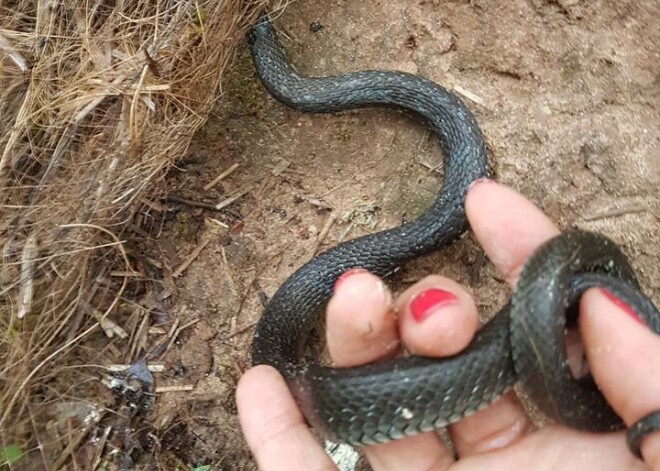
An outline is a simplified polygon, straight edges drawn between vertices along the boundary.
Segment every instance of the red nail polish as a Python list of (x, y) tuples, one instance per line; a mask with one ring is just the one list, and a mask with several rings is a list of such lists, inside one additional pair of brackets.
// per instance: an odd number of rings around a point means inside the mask
[(452, 293), (441, 289), (433, 288), (420, 293), (413, 298), (410, 304), (410, 310), (415, 321), (420, 322), (440, 308), (449, 305), (458, 303), (458, 298)]
[(639, 318), (632, 308), (631, 308), (621, 300), (606, 289), (602, 288), (599, 288), (600, 292), (609, 300), (636, 321), (642, 325), (646, 325), (643, 320)]
[(335, 291), (339, 285), (339, 284), (352, 275), (359, 273), (364, 273), (369, 272), (363, 268), (357, 267), (348, 270), (341, 274), (336, 280), (334, 286)]

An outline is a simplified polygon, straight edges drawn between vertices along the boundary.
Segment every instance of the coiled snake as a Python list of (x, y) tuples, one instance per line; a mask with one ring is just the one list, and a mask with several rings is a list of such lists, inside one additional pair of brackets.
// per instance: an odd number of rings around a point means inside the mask
[[(384, 442), (445, 426), (489, 405), (519, 381), (545, 414), (571, 427), (594, 431), (610, 431), (624, 426), (590, 380), (575, 381), (567, 369), (564, 341), (565, 306), (575, 303), (585, 288), (602, 285), (633, 308), (657, 334), (660, 330), (660, 312), (639, 290), (635, 276), (625, 256), (609, 239), (589, 232), (569, 231), (543, 245), (527, 262), (510, 302), (480, 329), (467, 349), (453, 357), (440, 359), (411, 356), (352, 368), (334, 369), (303, 360), (308, 338), (331, 295), (335, 279), (349, 268), (360, 267), (380, 276), (387, 275), (404, 262), (449, 244), (468, 228), (463, 203), (470, 183), (489, 174), (483, 136), (472, 113), (451, 93), (427, 79), (401, 72), (363, 71), (331, 77), (310, 78), (300, 75), (289, 62), (267, 14), (250, 31), (249, 40), (256, 72), (269, 92), (279, 101), (300, 111), (325, 113), (370, 106), (385, 106), (408, 110), (422, 118), (440, 140), (444, 158), (444, 182), (436, 199), (424, 213), (404, 225), (343, 243), (315, 257), (286, 280), (268, 304), (254, 334), (253, 363), (271, 365), (281, 371), (309, 422), (331, 439), (352, 444), (368, 444)], [(638, 450), (643, 433), (629, 437)]]

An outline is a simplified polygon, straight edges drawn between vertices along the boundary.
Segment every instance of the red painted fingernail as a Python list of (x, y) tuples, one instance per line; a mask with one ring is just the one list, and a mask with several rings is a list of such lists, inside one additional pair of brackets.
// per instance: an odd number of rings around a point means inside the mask
[(646, 325), (644, 321), (640, 319), (633, 309), (631, 308), (620, 299), (607, 290), (608, 289), (600, 288), (599, 289), (603, 295), (632, 318), (639, 323), (643, 325)]
[(445, 306), (458, 303), (459, 299), (452, 293), (441, 289), (433, 288), (420, 293), (413, 298), (410, 304), (410, 310), (415, 321), (420, 322), (441, 308)]
[(353, 268), (346, 271), (339, 276), (336, 280), (334, 285), (334, 289), (336, 290), (340, 283), (341, 283), (351, 276), (358, 273), (364, 273), (368, 272), (368, 271), (362, 268), (356, 267), (358, 268)]

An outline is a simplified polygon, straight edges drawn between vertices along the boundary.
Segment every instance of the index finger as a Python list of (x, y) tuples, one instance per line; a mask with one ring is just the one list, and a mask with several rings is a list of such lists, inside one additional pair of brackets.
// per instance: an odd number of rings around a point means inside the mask
[[(483, 179), (474, 183), (468, 193), (466, 201), (466, 212), (473, 231), (489, 258), (511, 286), (516, 284), (520, 271), (525, 262), (538, 246), (558, 233), (557, 229), (547, 217), (529, 201), (511, 189), (487, 179)], [(529, 434), (533, 429), (523, 408), (515, 395), (511, 391), (489, 407), (453, 425), (450, 430), (455, 447), (461, 457), (485, 453), (500, 448), (510, 446)]]
[(474, 183), (468, 193), (466, 200), (466, 212), (473, 232), (489, 258), (511, 286), (515, 286), (520, 272), (525, 262), (539, 246), (559, 233), (558, 229), (547, 216), (531, 202), (512, 189), (488, 179), (481, 179)]

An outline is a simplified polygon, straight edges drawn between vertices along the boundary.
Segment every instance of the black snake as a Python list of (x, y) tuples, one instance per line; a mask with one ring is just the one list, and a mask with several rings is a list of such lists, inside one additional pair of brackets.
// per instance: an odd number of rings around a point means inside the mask
[[(267, 14), (250, 30), (249, 41), (256, 72), (269, 92), (281, 102), (300, 111), (325, 113), (378, 105), (408, 110), (422, 118), (440, 140), (444, 158), (444, 182), (436, 199), (424, 213), (404, 225), (343, 243), (315, 257), (286, 280), (268, 304), (254, 334), (253, 363), (272, 365), (282, 373), (309, 422), (331, 439), (352, 444), (368, 444), (384, 442), (445, 426), (489, 405), (519, 381), (545, 414), (571, 427), (594, 431), (616, 430), (624, 425), (589, 379), (576, 381), (568, 371), (564, 344), (565, 306), (575, 303), (586, 288), (602, 285), (633, 308), (657, 334), (660, 330), (660, 312), (640, 291), (631, 266), (615, 244), (603, 236), (581, 231), (569, 231), (546, 243), (528, 260), (510, 302), (479, 330), (471, 344), (457, 356), (441, 359), (412, 356), (350, 368), (332, 369), (303, 359), (308, 339), (331, 295), (334, 282), (344, 271), (358, 266), (380, 276), (387, 275), (404, 262), (449, 244), (468, 228), (463, 204), (470, 182), (488, 175), (487, 156), (482, 134), (472, 113), (451, 93), (431, 81), (407, 73), (387, 71), (361, 71), (337, 76), (312, 78), (300, 75), (288, 60)], [(631, 450), (642, 439), (633, 432)]]

